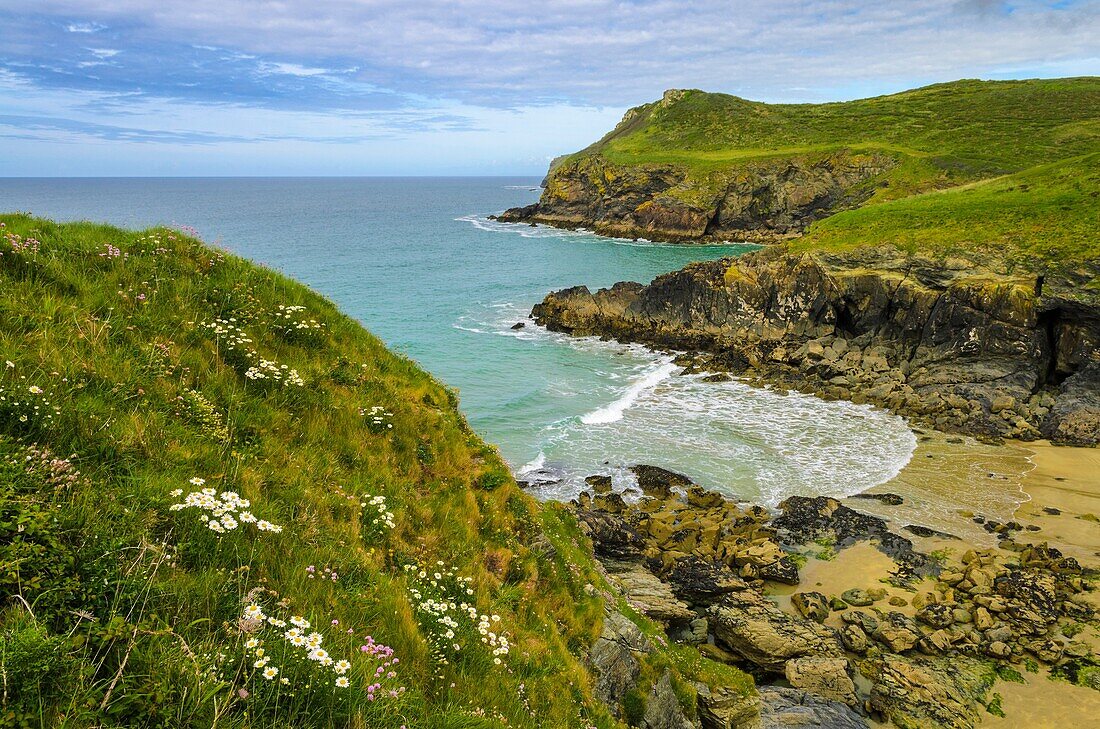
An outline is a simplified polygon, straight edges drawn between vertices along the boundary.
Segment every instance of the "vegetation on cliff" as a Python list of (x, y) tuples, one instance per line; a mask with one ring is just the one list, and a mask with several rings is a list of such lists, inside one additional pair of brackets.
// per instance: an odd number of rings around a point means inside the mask
[[(519, 490), (497, 453), (469, 430), (457, 408), (455, 395), (305, 287), (169, 228), (132, 232), (91, 224), (58, 224), (24, 215), (2, 215), (0, 223), (0, 718), (2, 726), (455, 727), (613, 726), (618, 722), (598, 698), (585, 656), (602, 631), (605, 587), (575, 521), (559, 506), (538, 504)], [(635, 706), (644, 710), (650, 684), (666, 674), (685, 713), (694, 712), (695, 678), (749, 690), (741, 673), (654, 645), (632, 687)], [(636, 617), (643, 631), (660, 633), (651, 623)]]
[[(1089, 165), (1100, 145), (1100, 78), (1013, 81), (958, 81), (875, 98), (829, 104), (769, 104), (695, 90), (671, 90), (660, 100), (631, 109), (616, 128), (590, 147), (554, 162), (539, 204), (505, 213), (504, 220), (526, 220), (570, 227), (587, 227), (603, 234), (674, 241), (738, 239), (772, 242), (798, 236), (811, 224), (836, 213), (1009, 175), (1043, 165), (1079, 158), (1060, 170), (1038, 171), (1020, 180), (1015, 200), (1041, 213), (1036, 225), (1045, 222), (1046, 205), (1073, 193), (1068, 178)], [(977, 208), (989, 201), (1004, 207), (1007, 199), (993, 200), (997, 187), (985, 192), (940, 202), (940, 213), (951, 203)], [(1050, 183), (1056, 188), (1033, 198), (1023, 193)], [(852, 226), (869, 219), (852, 218)], [(900, 215), (902, 207), (884, 215)]]

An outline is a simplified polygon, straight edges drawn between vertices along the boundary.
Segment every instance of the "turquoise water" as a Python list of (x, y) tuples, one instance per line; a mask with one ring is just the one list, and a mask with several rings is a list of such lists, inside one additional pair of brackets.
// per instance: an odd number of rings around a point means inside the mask
[(194, 226), (206, 240), (291, 275), (329, 297), (397, 350), (406, 354), (459, 391), (469, 421), (543, 496), (570, 497), (589, 473), (611, 473), (622, 486), (630, 481), (622, 467), (643, 461), (683, 471), (704, 484), (741, 497), (772, 502), (793, 493), (853, 493), (889, 479), (907, 462), (916, 443), (902, 420), (872, 408), (750, 388), (739, 383), (703, 383), (698, 376), (681, 376), (668, 357), (637, 347), (554, 335), (533, 326), (511, 330), (549, 290), (579, 284), (604, 287), (621, 280), (647, 280), (692, 261), (739, 254), (749, 246), (675, 246), (606, 239), (584, 233), (493, 223), (486, 215), (537, 199), (537, 179), (432, 178), (179, 178), (171, 179), (0, 179), (0, 210), (25, 210), (59, 220), (94, 219), (129, 227), (170, 224)]

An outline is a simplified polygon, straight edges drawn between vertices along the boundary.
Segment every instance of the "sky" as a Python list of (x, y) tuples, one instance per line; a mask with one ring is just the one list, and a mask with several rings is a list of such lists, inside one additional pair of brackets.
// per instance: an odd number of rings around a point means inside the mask
[(769, 102), (821, 102), (871, 96), (959, 78), (1019, 78), (1100, 75), (1100, 0), (875, 0), (699, 0), (192, 0), (0, 0), (0, 176), (255, 175), (539, 175), (553, 156), (581, 149), (607, 132), (629, 107), (659, 98), (667, 88), (702, 88)]

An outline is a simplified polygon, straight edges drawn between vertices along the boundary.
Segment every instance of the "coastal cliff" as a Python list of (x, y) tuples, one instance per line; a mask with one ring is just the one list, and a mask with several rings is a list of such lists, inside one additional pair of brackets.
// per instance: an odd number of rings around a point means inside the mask
[(630, 109), (613, 130), (588, 148), (552, 161), (538, 203), (505, 211), (498, 220), (591, 230), (602, 235), (673, 242), (742, 241), (773, 243), (800, 236), (813, 222), (838, 212), (984, 180), (1096, 150), (1098, 141), (1096, 108), (1100, 108), (1100, 78), (996, 82), (958, 81), (876, 98), (829, 104), (765, 104), (723, 94), (673, 88), (657, 101)]
[(1100, 271), (1096, 265), (1052, 277), (982, 268), (967, 260), (944, 261), (904, 254), (889, 247), (840, 254), (761, 251), (730, 259), (699, 263), (660, 277), (648, 285), (624, 283), (593, 293), (581, 286), (549, 294), (532, 312), (537, 324), (577, 335), (598, 335), (696, 353), (692, 368), (727, 371), (755, 380), (836, 398), (874, 403), (941, 429), (995, 437), (1040, 438), (1085, 445), (1100, 442), (1100, 355), (1100, 307), (1081, 301), (1078, 291)]
[(533, 222), (568, 228), (588, 228), (602, 235), (621, 237), (644, 237), (651, 240), (674, 242), (738, 239), (759, 242), (775, 242), (798, 234), (810, 223), (836, 211), (859, 205), (873, 194), (875, 180), (898, 163), (887, 155), (838, 153), (754, 162), (729, 172), (714, 172), (696, 179), (680, 167), (669, 165), (622, 166), (598, 156), (569, 159), (556, 166), (545, 181), (545, 190), (538, 204), (510, 210), (497, 217), (504, 222)]

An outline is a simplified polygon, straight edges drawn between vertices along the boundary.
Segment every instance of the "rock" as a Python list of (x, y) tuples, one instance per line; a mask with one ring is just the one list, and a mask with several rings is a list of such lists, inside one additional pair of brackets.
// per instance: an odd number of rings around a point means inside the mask
[(840, 631), (840, 639), (846, 649), (856, 654), (863, 655), (867, 650), (869, 646), (869, 640), (867, 635), (857, 624), (846, 624)]
[(937, 537), (955, 540), (959, 539), (957, 536), (927, 527), (919, 525), (909, 524), (902, 528), (922, 538)]
[(974, 612), (973, 617), (975, 627), (979, 630), (985, 631), (994, 626), (994, 621), (988, 609), (984, 607), (978, 606)]
[[(1042, 435), (1056, 442), (1077, 445), (1095, 445), (1100, 442), (1100, 363), (1095, 361), (1085, 365), (1063, 383), (1062, 390), (1041, 427)], [(1095, 341), (1097, 334), (1091, 335)]]
[(585, 482), (592, 487), (593, 492), (597, 494), (605, 494), (611, 492), (612, 488), (612, 480), (611, 476), (601, 475), (591, 475), (585, 478)]
[(907, 600), (897, 595), (889, 597), (888, 604), (895, 607), (904, 607), (909, 604)]
[(812, 620), (819, 623), (823, 623), (830, 613), (830, 609), (826, 597), (822, 594), (818, 592), (800, 592), (792, 595), (791, 600), (792, 604), (801, 615)]
[(876, 500), (884, 504), (894, 506), (903, 504), (903, 497), (897, 494), (891, 493), (862, 493), (853, 495), (849, 498)]
[(868, 723), (849, 706), (841, 702), (827, 701), (801, 690), (774, 686), (761, 686), (759, 690), (760, 700), (760, 729), (867, 729)]
[(841, 599), (848, 604), (855, 607), (864, 607), (872, 605), (874, 601), (870, 595), (865, 590), (857, 588), (852, 588), (841, 593)]
[(633, 561), (641, 558), (646, 543), (644, 538), (620, 516), (586, 509), (577, 509), (577, 516), (584, 530), (592, 540), (595, 553), (599, 557), (622, 561)]
[(641, 725), (642, 729), (694, 729), (694, 725), (684, 714), (671, 684), (671, 673), (667, 668), (659, 680), (653, 685), (646, 703)]
[(919, 641), (922, 635), (917, 624), (901, 613), (891, 612), (885, 615), (879, 623), (877, 629), (872, 633), (875, 639), (887, 645), (891, 651), (898, 653), (909, 650)]
[(676, 559), (670, 568), (662, 573), (662, 578), (669, 582), (674, 593), (680, 598), (696, 606), (708, 606), (726, 594), (743, 590), (748, 587), (744, 580), (724, 565), (714, 561), (692, 556)]
[(850, 676), (850, 667), (846, 658), (807, 656), (788, 660), (784, 666), (785, 676), (792, 687), (802, 689), (814, 695), (830, 701), (836, 701), (852, 705), (856, 705), (855, 685)]
[(935, 628), (946, 628), (951, 626), (955, 622), (952, 607), (945, 604), (940, 603), (928, 605), (917, 612), (915, 616), (918, 621), (926, 624)]
[(710, 609), (711, 622), (716, 640), (739, 656), (769, 672), (782, 673), (787, 660), (809, 655), (823, 657), (843, 657), (843, 650), (834, 632), (823, 626), (787, 615), (773, 603), (753, 590), (726, 595), (719, 604)]
[(971, 675), (978, 672), (958, 659), (905, 658), (887, 653), (883, 657), (871, 691), (871, 707), (899, 726), (927, 729), (947, 728), (956, 729), (973, 729), (980, 721), (980, 705), (977, 699), (987, 687)]
[(630, 563), (610, 563), (606, 564), (610, 578), (623, 592), (629, 602), (650, 618), (668, 624), (684, 625), (694, 619), (696, 615), (687, 604), (675, 597), (670, 586), (641, 565)]
[(717, 687), (712, 689), (704, 683), (694, 683), (696, 689), (697, 713), (703, 729), (757, 729), (762, 704), (759, 697), (754, 693), (742, 693), (731, 687)]
[(510, 327), (510, 329), (515, 330), (519, 330), (525, 328), (526, 324), (523, 322), (517, 322)]
[(595, 678), (594, 692), (597, 698), (609, 706), (617, 716), (620, 700), (636, 683), (640, 670), (639, 656), (651, 652), (651, 646), (642, 632), (633, 622), (617, 611), (608, 611), (605, 616), (601, 634), (589, 651), (588, 664)]
[(987, 654), (992, 657), (1000, 659), (1005, 659), (1009, 657), (1012, 652), (1010, 647), (1005, 642), (999, 641), (994, 641), (985, 648)]
[(637, 478), (639, 487), (645, 495), (655, 498), (667, 500), (672, 494), (673, 489), (684, 489), (695, 484), (688, 477), (659, 467), (646, 465), (637, 465), (630, 468)]

